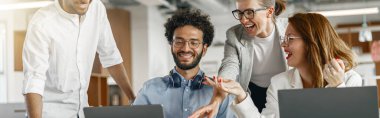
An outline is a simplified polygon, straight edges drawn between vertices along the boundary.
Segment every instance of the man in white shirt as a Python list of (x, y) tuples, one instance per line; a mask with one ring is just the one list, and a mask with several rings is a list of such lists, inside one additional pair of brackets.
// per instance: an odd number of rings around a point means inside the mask
[(132, 101), (135, 97), (127, 77), (126, 71), (122, 63), (123, 61), (119, 51), (116, 46), (114, 39), (106, 13), (106, 9), (100, 0), (56, 0), (55, 3), (38, 10), (30, 21), (27, 31), (23, 52), (23, 60), (24, 74), (25, 78), (23, 88), (23, 94), (25, 95), (29, 118), (83, 118), (83, 108), (88, 106), (87, 92), (92, 68), (96, 52), (98, 53), (102, 66), (108, 69), (109, 72), (116, 82)]

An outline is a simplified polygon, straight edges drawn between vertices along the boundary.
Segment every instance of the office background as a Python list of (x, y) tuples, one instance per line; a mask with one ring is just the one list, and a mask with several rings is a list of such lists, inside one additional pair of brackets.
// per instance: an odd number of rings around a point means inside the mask
[[(175, 65), (171, 54), (169, 45), (164, 36), (164, 29), (163, 25), (168, 17), (176, 9), (183, 7), (191, 7), (198, 8), (211, 15), (211, 20), (215, 27), (215, 36), (213, 44), (208, 50), (205, 57), (202, 59), (201, 66), (209, 76), (216, 75), (223, 56), (223, 49), (225, 37), (225, 31), (230, 27), (240, 22), (235, 20), (231, 13), (235, 8), (234, 0), (101, 0), (107, 7), (108, 16), (116, 41), (124, 59), (124, 65), (126, 66), (135, 94), (141, 88), (144, 82), (154, 77), (166, 75)], [(328, 16), (329, 20), (346, 43), (352, 46), (352, 50), (358, 55), (359, 66), (354, 69), (362, 75), (365, 85), (376, 85), (376, 75), (380, 75), (380, 65), (373, 62), (370, 55), (370, 47), (371, 41), (367, 40), (361, 41), (359, 37), (364, 35), (359, 35), (359, 31), (364, 30), (370, 30), (372, 35), (372, 40), (380, 40), (380, 15), (379, 10), (380, 4), (380, 0), (288, 0), (287, 11), (279, 17), (287, 17), (296, 12), (311, 12), (328, 11), (362, 9), (356, 14), (350, 14), (342, 16), (344, 13), (336, 14), (339, 16)], [(0, 103), (24, 103), (24, 98), (21, 92), (23, 79), (21, 55), (22, 46), (29, 20), (37, 9), (52, 2), (51, 0), (0, 0)], [(114, 82), (96, 61), (94, 65), (91, 85), (89, 89), (90, 101), (92, 105), (122, 105), (128, 102), (120, 92)], [(369, 26), (363, 27), (364, 21)], [(356, 13), (353, 10), (349, 13)]]

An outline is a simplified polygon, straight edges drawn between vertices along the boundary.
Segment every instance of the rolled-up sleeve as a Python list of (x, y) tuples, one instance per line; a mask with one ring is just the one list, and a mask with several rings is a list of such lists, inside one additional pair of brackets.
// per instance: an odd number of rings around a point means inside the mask
[(108, 20), (107, 15), (105, 11), (105, 9), (103, 6), (102, 12), (104, 15), (103, 19), (101, 23), (103, 26), (102, 28), (103, 30), (100, 35), (100, 39), (97, 48), (97, 53), (99, 54), (99, 58), (102, 65), (105, 68), (118, 64), (122, 63), (123, 61), (123, 60), (115, 42), (110, 25)]
[(31, 25), (28, 29), (25, 40), (23, 48), (23, 52), (22, 57), (24, 71), (23, 92), (23, 94), (32, 93), (36, 93), (41, 95), (42, 97), (44, 90), (46, 77), (46, 73), (49, 67), (49, 39), (43, 34), (41, 30), (42, 28), (35, 26)]

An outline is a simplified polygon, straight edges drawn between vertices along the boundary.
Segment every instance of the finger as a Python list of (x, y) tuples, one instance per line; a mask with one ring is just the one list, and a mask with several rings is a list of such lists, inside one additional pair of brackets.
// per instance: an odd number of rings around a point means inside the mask
[(330, 62), (330, 65), (334, 68), (329, 69), (331, 70), (334, 71), (341, 71), (342, 70), (339, 64), (336, 59), (332, 59)]
[(217, 110), (213, 110), (208, 114), (207, 118), (215, 118), (213, 117), (217, 115), (216, 114)]
[(326, 79), (327, 75), (327, 71), (326, 67), (327, 69), (326, 63), (323, 68), (323, 77), (322, 75), (323, 79), (327, 80)]
[[(206, 81), (210, 86), (217, 87), (217, 83), (216, 83), (209, 78), (208, 77), (204, 79), (206, 80)], [(215, 76), (213, 76), (213, 77), (215, 81)]]
[(206, 113), (207, 115), (207, 113), (209, 110), (208, 106), (203, 106), (205, 107), (202, 107), (194, 112), (193, 113), (190, 117), (193, 118), (197, 118), (201, 116), (203, 117), (201, 118), (203, 118)]
[(325, 70), (324, 68), (326, 77), (327, 80), (329, 76), (331, 72), (330, 73), (330, 68), (328, 66), (330, 65), (326, 64), (325, 65)]
[(337, 60), (337, 61), (343, 71), (345, 70), (345, 66), (343, 61), (340, 59)]
[(206, 85), (211, 86), (209, 82), (206, 80), (210, 77), (205, 76), (204, 79), (204, 81), (202, 81), (202, 84)]
[(223, 82), (226, 83), (227, 83), (235, 80), (227, 79), (223, 79)]

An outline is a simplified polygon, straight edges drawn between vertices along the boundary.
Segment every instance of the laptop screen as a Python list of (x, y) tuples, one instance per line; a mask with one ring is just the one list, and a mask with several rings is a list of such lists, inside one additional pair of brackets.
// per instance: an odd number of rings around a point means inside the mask
[(370, 87), (358, 87), (336, 88), (324, 88), (302, 89), (280, 90), (278, 92), (279, 106), (280, 114), (280, 118), (365, 118), (379, 118), (378, 106), (377, 99), (377, 86), (372, 86)]

